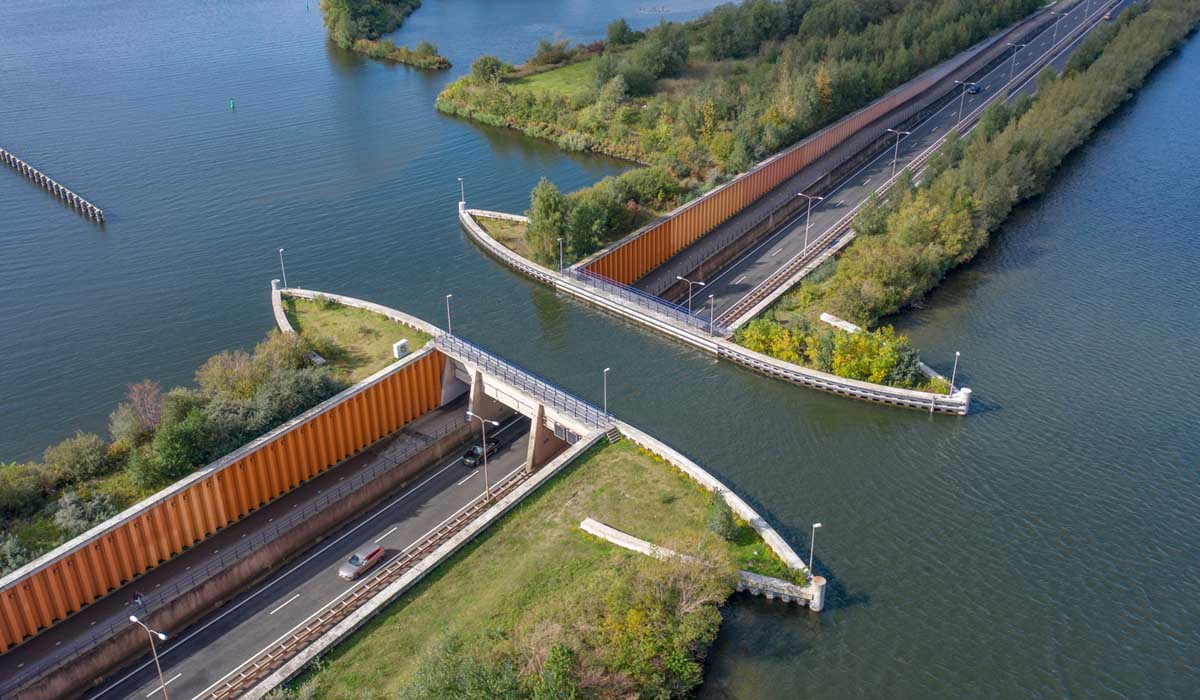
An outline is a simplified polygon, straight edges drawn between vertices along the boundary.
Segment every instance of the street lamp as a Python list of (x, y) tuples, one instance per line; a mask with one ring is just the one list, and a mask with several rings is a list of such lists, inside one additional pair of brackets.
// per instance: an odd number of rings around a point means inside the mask
[(810, 545), (810, 552), (809, 571), (811, 576), (813, 571), (813, 567), (815, 544), (815, 538), (816, 530), (822, 527), (821, 523), (817, 522), (812, 524), (812, 537)]
[(452, 294), (446, 294), (445, 297), (447, 320), (447, 333), (452, 334), (451, 318), (450, 305), (450, 299), (452, 298)]
[(702, 287), (705, 286), (705, 282), (695, 282), (691, 281), (686, 278), (677, 275), (676, 279), (687, 283), (689, 291), (688, 294), (688, 315), (691, 316), (692, 310), (691, 301), (692, 303), (693, 285), (697, 285)]
[(709, 294), (710, 306), (710, 316), (709, 331), (710, 335), (713, 335), (714, 331), (715, 298), (715, 294)]
[(960, 96), (960, 107), (958, 115), (957, 123), (961, 123), (962, 119), (963, 111), (965, 104), (965, 96), (968, 86), (977, 85), (977, 83), (969, 81), (961, 81), (955, 80), (955, 84), (962, 84), (962, 92)]
[(911, 132), (895, 130), (888, 127), (887, 131), (896, 134), (896, 139), (893, 162), (892, 173), (892, 178), (895, 178), (898, 156), (898, 149), (901, 136), (911, 135)]
[(286, 277), (286, 273), (284, 265), (284, 248), (280, 247), (278, 251), (281, 268), (281, 272), (283, 283), (284, 288), (288, 288)]
[(560, 261), (559, 272), (561, 276), (564, 267), (563, 242), (563, 238), (559, 236), (557, 240), (559, 245)]
[(132, 615), (128, 617), (131, 622), (139, 625), (147, 631), (153, 658), (155, 663), (160, 680), (160, 685), (164, 700), (169, 700), (166, 685), (157, 653), (154, 640), (156, 636), (161, 641), (167, 641), (167, 635), (161, 632), (155, 631), (139, 620), (138, 616)]
[(1012, 64), (1010, 70), (1010, 81), (1012, 80), (1015, 74), (1015, 66), (1017, 55), (1021, 49), (1027, 46), (1027, 44), (1021, 44), (1010, 42), (1006, 42), (1008, 46), (1014, 47), (1014, 51), (1012, 59)]
[(609, 415), (607, 405), (607, 378), (610, 368), (606, 367), (603, 371), (603, 404), (604, 414), (606, 417)]
[(483, 464), (485, 485), (485, 500), (490, 500), (490, 483), (488, 475), (487, 459), (488, 453), (487, 447), (486, 430), (488, 423), (494, 427), (501, 425), (496, 421), (485, 419), (468, 410), (466, 415), (470, 418), (478, 419), (481, 423)]
[(801, 192), (796, 194), (807, 198), (808, 202), (806, 217), (804, 245), (804, 250), (807, 250), (808, 244), (811, 219), (811, 211), (814, 199), (817, 201), (823, 201), (824, 197), (811, 196)]
[(949, 393), (951, 396), (954, 392), (954, 385), (956, 377), (956, 373), (960, 355), (959, 351), (955, 351), (955, 360), (952, 372), (952, 375), (950, 383), (950, 389)]
[(1053, 33), (1051, 45), (1052, 49), (1057, 42), (1057, 28), (1060, 18), (1064, 16), (1064, 13), (1053, 11), (1048, 11), (1050, 15), (1055, 17), (1053, 29)]
[(457, 179), (460, 185), (460, 201), (465, 203), (465, 189), (463, 179), (462, 177), (458, 177)]

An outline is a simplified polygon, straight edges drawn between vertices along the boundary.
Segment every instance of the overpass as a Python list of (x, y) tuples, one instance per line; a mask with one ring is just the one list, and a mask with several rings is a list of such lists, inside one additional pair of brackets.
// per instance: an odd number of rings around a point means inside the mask
[[(7, 698), (144, 698), (161, 691), (159, 677), (149, 659), (124, 667), (147, 651), (145, 634), (127, 620), (131, 612), (172, 636), (159, 653), (171, 696), (199, 698), (257, 697), (351, 632), (597, 440), (631, 439), (664, 457), (708, 489), (719, 492), (786, 562), (805, 572), (804, 563), (753, 509), (687, 458), (558, 387), (466, 341), (402, 313), (385, 308), (388, 316), (430, 334), (434, 340), (360, 383), (0, 580), (0, 696)], [(466, 411), (501, 424), (492, 433), (503, 445), (485, 470), (468, 470), (459, 463), (463, 443), (475, 440), (480, 422), (465, 419)], [(333, 571), (351, 550), (365, 542), (376, 542), (387, 549), (386, 562), (362, 581), (346, 584)], [(342, 303), (378, 310), (383, 307), (329, 294)], [(279, 309), (281, 294), (308, 292), (272, 287), (273, 304)]]

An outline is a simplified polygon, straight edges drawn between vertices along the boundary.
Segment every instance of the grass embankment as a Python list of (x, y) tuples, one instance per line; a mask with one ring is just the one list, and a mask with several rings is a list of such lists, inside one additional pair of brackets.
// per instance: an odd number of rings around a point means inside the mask
[[(440, 697), (523, 698), (546, 677), (548, 668), (567, 678), (583, 697), (680, 697), (701, 680), (699, 664), (719, 625), (718, 605), (731, 591), (733, 569), (739, 567), (781, 577), (788, 573), (749, 526), (739, 525), (731, 543), (707, 532), (711, 496), (674, 467), (646, 453), (628, 441), (595, 447), (437, 570), (345, 644), (298, 684), (300, 697), (339, 699)], [(705, 551), (719, 574), (716, 584), (704, 571), (679, 572), (673, 566), (587, 536), (577, 526), (588, 516), (644, 539), (685, 552)], [(488, 693), (474, 694), (446, 663), (448, 658), (458, 668), (491, 680)], [(683, 586), (715, 586), (715, 594), (700, 602)]]
[(494, 239), (509, 249), (525, 258), (532, 260), (530, 250), (525, 236), (527, 227), (525, 222), (481, 216), (474, 216), (476, 222)]
[(1041, 0), (916, 0), (906, 3), (864, 3), (857, 0), (759, 0), (723, 6), (687, 23), (664, 23), (646, 32), (632, 32), (622, 20), (609, 25), (606, 41), (571, 48), (564, 42), (542, 41), (528, 62), (514, 68), (488, 55), (475, 60), (470, 74), (452, 83), (437, 97), (438, 110), (550, 140), (564, 149), (599, 152), (659, 168), (671, 182), (651, 190), (634, 189), (631, 197), (619, 198), (597, 191), (569, 198), (565, 209), (540, 212), (532, 206), (531, 238), (541, 226), (550, 234), (529, 243), (534, 256), (545, 265), (553, 256), (544, 243), (563, 237), (568, 259), (576, 260), (633, 230), (640, 220), (621, 211), (627, 205), (668, 210), (787, 147), (1036, 9)]
[(350, 383), (358, 382), (396, 361), (392, 353), (392, 345), (402, 339), (408, 339), (410, 351), (416, 352), (430, 340), (430, 336), (371, 311), (344, 306), (329, 299), (310, 300), (284, 296), (283, 305), (289, 321), (299, 335), (313, 338), (318, 353), (328, 361), (328, 367), (339, 377)]
[(1044, 191), (1066, 156), (1085, 142), (1097, 125), (1134, 94), (1154, 67), (1193, 31), (1200, 19), (1200, 3), (1195, 0), (1159, 0), (1152, 4), (1133, 6), (1115, 24), (1119, 29), (1106, 27), (1084, 42), (1061, 77), (1043, 74), (1036, 97), (1019, 100), (1014, 107), (1001, 103), (989, 108), (969, 138), (949, 141), (924, 174), (920, 187), (896, 186), (886, 202), (872, 202), (855, 220), (856, 238), (835, 264), (814, 275), (748, 326), (739, 338), (744, 344), (751, 335), (773, 356), (811, 354), (805, 337), (821, 312), (828, 312), (864, 325), (905, 308), (933, 288), (951, 269), (972, 259), (1019, 203)]

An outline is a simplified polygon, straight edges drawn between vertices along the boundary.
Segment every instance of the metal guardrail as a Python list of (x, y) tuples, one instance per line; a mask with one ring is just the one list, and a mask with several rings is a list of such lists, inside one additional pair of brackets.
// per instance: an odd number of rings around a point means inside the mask
[(563, 274), (582, 284), (617, 297), (622, 300), (631, 302), (640, 308), (666, 316), (668, 320), (687, 325), (708, 334), (722, 336), (726, 334), (726, 330), (719, 324), (688, 313), (687, 308), (631, 286), (625, 285), (582, 268), (571, 268), (564, 270)]
[(518, 469), (495, 486), (490, 495), (482, 493), (470, 504), (425, 538), (415, 543), (359, 585), (346, 592), (327, 608), (238, 668), (230, 678), (204, 694), (210, 700), (224, 700), (239, 697), (253, 688), (256, 684), (368, 602), (418, 564), (427, 556), (465, 528), (495, 502), (505, 497), (528, 479), (532, 473), (525, 469)]
[[(772, 273), (753, 289), (717, 317), (718, 323), (735, 328), (740, 317), (776, 290), (782, 284), (824, 252), (833, 240), (850, 230), (854, 218), (867, 200), (863, 200), (798, 254)], [(1086, 18), (1071, 30), (1067, 32), (1036, 61), (1026, 67), (956, 124), (955, 128), (965, 135), (976, 125), (984, 110), (998, 99), (1010, 99), (1013, 85), (1022, 85), (1052, 62), (1059, 46), (1068, 45), (1095, 25), (1110, 3), (1102, 3), (1091, 16), (1091, 25)], [(944, 135), (905, 166), (901, 171), (884, 182), (874, 193), (884, 196), (904, 172), (908, 171), (916, 178), (931, 158), (945, 143), (948, 136)], [(756, 225), (767, 218), (763, 216), (753, 224)], [(778, 211), (782, 206), (771, 210), (771, 215)], [(750, 225), (741, 228), (748, 230)]]
[[(264, 546), (314, 516), (333, 503), (351, 494), (390, 470), (400, 465), (460, 427), (458, 423), (450, 421), (430, 434), (414, 434), (415, 441), (394, 452), (385, 448), (380, 454), (381, 459), (362, 469), (299, 508), (293, 510), (223, 551), (201, 566), (175, 576), (143, 596), (141, 606), (135, 610), (143, 616), (152, 614), (174, 600), (196, 589), (251, 554), (262, 550)], [(19, 689), (130, 629), (129, 610), (123, 610), (93, 625), (86, 634), (55, 648), (53, 657), (40, 660), (4, 677), (0, 682), (0, 697)], [(360, 455), (373, 449), (369, 446)]]
[(444, 353), (464, 359), (482, 367), (490, 374), (503, 380), (562, 412), (575, 418), (594, 428), (606, 427), (612, 423), (612, 418), (596, 407), (576, 397), (534, 374), (509, 363), (469, 342), (459, 337), (446, 333), (434, 338), (433, 345)]

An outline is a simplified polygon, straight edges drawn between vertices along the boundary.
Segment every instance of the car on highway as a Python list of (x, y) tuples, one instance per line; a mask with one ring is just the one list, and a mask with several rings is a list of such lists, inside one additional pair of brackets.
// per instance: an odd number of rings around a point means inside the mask
[(973, 95), (979, 93), (982, 89), (980, 85), (976, 83), (972, 83), (967, 85), (966, 92)]
[(489, 459), (498, 451), (499, 447), (498, 441), (492, 440), (488, 440), (486, 447), (476, 444), (467, 450), (462, 459), (465, 466), (473, 468), (482, 464), (485, 454), (486, 448), (486, 455)]
[(371, 544), (362, 546), (355, 550), (348, 559), (338, 568), (338, 576), (349, 581), (357, 578), (376, 564), (383, 558), (384, 550), (380, 545)]
[(1104, 20), (1109, 21), (1113, 18), (1112, 17), (1111, 13), (1106, 13), (1103, 17)]

